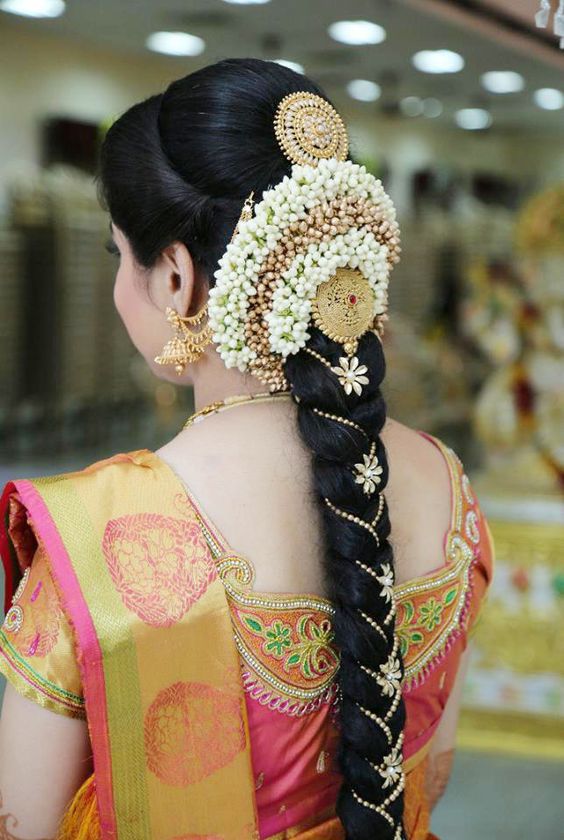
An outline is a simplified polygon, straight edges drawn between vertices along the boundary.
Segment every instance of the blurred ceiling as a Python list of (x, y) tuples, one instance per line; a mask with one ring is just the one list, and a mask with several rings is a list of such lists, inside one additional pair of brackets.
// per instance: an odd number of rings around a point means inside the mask
[[(183, 30), (205, 38), (207, 50), (196, 58), (168, 58), (172, 75), (179, 75), (228, 55), (286, 59), (302, 63), (307, 73), (320, 82), (336, 102), (368, 113), (380, 111), (396, 112), (399, 100), (405, 96), (436, 97), (444, 106), (443, 114), (434, 121), (452, 124), (452, 113), (462, 107), (485, 107), (491, 110), (496, 127), (549, 131), (563, 131), (564, 111), (543, 111), (534, 104), (532, 94), (537, 88), (554, 87), (564, 91), (564, 54), (551, 30), (539, 30), (533, 25), (538, 0), (361, 0), (273, 0), (262, 5), (237, 5), (215, 0), (72, 0), (61, 18), (36, 20), (0, 14), (0, 26), (8, 18), (19, 26), (125, 52), (144, 53), (148, 62), (155, 59), (145, 48), (146, 37), (155, 30)], [(328, 24), (341, 19), (371, 20), (385, 27), (388, 36), (382, 44), (370, 46), (349, 46), (335, 42), (327, 35)], [(419, 72), (411, 65), (411, 57), (417, 50), (445, 48), (461, 53), (466, 63), (462, 73), (434, 75)], [(525, 77), (525, 90), (510, 94), (490, 94), (480, 86), (480, 74), (490, 70), (516, 70)], [(382, 86), (382, 97), (374, 103), (355, 103), (346, 95), (346, 83), (358, 78), (373, 80)]]
[(502, 13), (508, 17), (516, 20), (524, 24), (532, 29), (535, 29), (534, 16), (540, 5), (539, 0), (483, 0), (483, 3), (476, 3), (475, 5), (481, 5)]

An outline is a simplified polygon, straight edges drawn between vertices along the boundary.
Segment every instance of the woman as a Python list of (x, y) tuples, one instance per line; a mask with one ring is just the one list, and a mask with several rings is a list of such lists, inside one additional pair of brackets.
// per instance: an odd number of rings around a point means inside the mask
[(4, 836), (32, 838), (309, 838), (429, 838), (429, 811), (448, 778), (469, 636), (491, 576), (492, 550), (488, 529), (457, 456), (438, 440), (387, 418), (380, 388), (385, 368), (382, 341), (389, 271), (400, 256), (395, 211), (380, 182), (350, 160), (345, 126), (316, 85), (284, 67), (256, 60), (227, 60), (193, 73), (126, 112), (109, 130), (101, 154), (100, 184), (120, 262), (114, 289), (115, 304), (136, 347), (160, 377), (193, 386), (197, 411), (175, 438), (156, 451), (123, 452), (75, 473), (7, 484), (2, 499), (7, 614), (0, 636), (0, 668), (9, 681), (0, 724), (0, 786)]

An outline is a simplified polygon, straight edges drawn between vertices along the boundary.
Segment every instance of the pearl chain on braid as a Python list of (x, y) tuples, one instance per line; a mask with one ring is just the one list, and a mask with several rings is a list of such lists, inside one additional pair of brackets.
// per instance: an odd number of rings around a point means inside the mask
[[(403, 730), (399, 735), (394, 746), (392, 733), (387, 723), (394, 715), (401, 701), (401, 666), (397, 657), (399, 646), (399, 637), (394, 635), (393, 649), (386, 663), (382, 663), (378, 673), (358, 661), (361, 669), (375, 680), (385, 696), (391, 694), (393, 699), (389, 709), (383, 719), (357, 702), (356, 704), (363, 714), (379, 726), (385, 735), (391, 750), (379, 766), (369, 761), (370, 766), (384, 778), (384, 787), (397, 783), (391, 794), (379, 806), (363, 798), (352, 788), (352, 795), (358, 803), (378, 813), (394, 828), (395, 822), (386, 809), (401, 793), (405, 786), (405, 776), (401, 767), (401, 754), (404, 737)], [(381, 564), (382, 575), (378, 575), (376, 570), (357, 560), (358, 566), (382, 585), (381, 595), (391, 604), (384, 621), (384, 626), (389, 625), (396, 615), (396, 607), (393, 589), (393, 572), (389, 564)], [(375, 529), (382, 515), (385, 502), (384, 495), (380, 493), (377, 513), (371, 523), (338, 508), (325, 496), (324, 501), (329, 508), (340, 516), (368, 530), (380, 546), (380, 540)], [(368, 435), (362, 427), (349, 419), (313, 407), (313, 413), (355, 429), (369, 439)], [(387, 643), (388, 638), (382, 627), (362, 610), (357, 611), (383, 638)], [(305, 351), (332, 370), (331, 363), (323, 356), (307, 346)], [(397, 828), (394, 840), (402, 840), (402, 828), (401, 823)], [(375, 444), (372, 440), (369, 458), (374, 458)]]
[[(401, 701), (401, 667), (397, 656), (399, 645), (399, 636), (394, 635), (393, 649), (386, 662), (381, 665), (378, 673), (359, 662), (360, 668), (371, 676), (377, 683), (386, 697), (391, 691), (393, 700), (386, 715), (382, 718), (359, 703), (355, 701), (356, 705), (365, 716), (378, 725), (385, 735), (391, 750), (380, 765), (368, 762), (385, 780), (384, 786), (397, 783), (392, 793), (379, 805), (364, 799), (352, 788), (351, 793), (358, 803), (378, 813), (394, 828), (395, 822), (386, 809), (401, 793), (405, 786), (405, 775), (401, 767), (401, 750), (403, 743), (403, 732), (400, 732), (395, 745), (393, 745), (393, 735), (387, 723), (395, 713)], [(384, 622), (387, 626), (396, 615), (396, 605), (392, 587), (393, 581), (393, 573), (389, 564), (381, 564), (383, 575), (378, 575), (376, 570), (357, 560), (357, 565), (382, 585), (381, 595), (391, 604)], [(384, 505), (384, 497), (381, 493), (379, 500), (379, 507), (375, 518), (371, 524), (338, 509), (327, 498), (323, 499), (329, 508), (367, 529), (375, 538), (379, 546), (379, 538), (373, 527), (380, 519)], [(382, 628), (376, 621), (361, 610), (357, 611), (383, 638), (387, 642), (388, 638)], [(400, 824), (394, 838), (402, 838), (402, 826)], [(386, 771), (391, 766), (396, 768), (391, 776)], [(332, 419), (339, 421), (344, 419), (331, 415)], [(314, 409), (315, 413), (322, 414), (326, 413)], [(348, 420), (347, 425), (357, 425)]]
[[(403, 743), (403, 731), (399, 733), (395, 744), (388, 722), (394, 715), (401, 701), (402, 694), (401, 683), (401, 666), (397, 657), (399, 646), (399, 637), (394, 633), (393, 649), (386, 663), (382, 663), (378, 673), (358, 661), (360, 668), (375, 680), (384, 696), (392, 695), (393, 699), (389, 709), (383, 718), (368, 709), (355, 700), (355, 704), (366, 717), (378, 725), (385, 735), (391, 750), (379, 766), (368, 760), (371, 767), (385, 779), (383, 787), (395, 784), (394, 790), (378, 805), (361, 797), (355, 789), (351, 788), (352, 795), (359, 804), (374, 811), (384, 818), (394, 828), (396, 823), (386, 808), (403, 792), (405, 785), (405, 776), (401, 764), (401, 754)], [(388, 625), (396, 616), (396, 606), (393, 588), (393, 570), (387, 563), (380, 564), (383, 574), (378, 575), (376, 570), (357, 560), (358, 566), (382, 585), (381, 596), (390, 604), (388, 612), (384, 620), (384, 626)], [(380, 493), (378, 510), (375, 519), (370, 523), (339, 510), (327, 498), (323, 499), (329, 508), (367, 529), (375, 538), (378, 546), (379, 538), (374, 527), (380, 519), (384, 506), (384, 496)], [(388, 638), (381, 625), (359, 608), (358, 613), (388, 642)], [(403, 838), (403, 829), (400, 822), (393, 840)], [(332, 419), (343, 422), (343, 418), (331, 415)], [(346, 424), (360, 428), (349, 420)], [(314, 410), (319, 414), (325, 414), (318, 410)]]
[[(380, 595), (388, 606), (385, 617), (379, 622), (357, 606), (356, 611), (371, 628), (376, 631), (386, 645), (392, 644), (391, 652), (377, 670), (371, 669), (357, 659), (357, 666), (373, 680), (383, 698), (389, 701), (389, 706), (385, 714), (379, 715), (358, 701), (353, 701), (358, 710), (383, 733), (388, 745), (388, 750), (379, 765), (366, 757), (367, 763), (382, 781), (380, 786), (387, 794), (379, 804), (362, 797), (354, 786), (350, 787), (351, 795), (358, 804), (376, 813), (394, 829), (394, 840), (404, 840), (402, 821), (398, 824), (388, 808), (403, 792), (405, 785), (405, 776), (402, 765), (403, 730), (395, 737), (390, 727), (402, 699), (402, 668), (399, 653), (399, 637), (394, 633), (392, 641), (389, 629), (396, 615), (396, 605), (393, 588), (394, 580), (394, 571), (391, 563), (383, 562), (374, 567), (354, 557), (356, 565), (380, 585)], [(359, 424), (348, 418), (312, 406), (312, 413), (358, 432), (369, 442), (369, 453), (364, 456), (365, 465), (354, 465), (364, 484), (370, 481), (362, 490), (371, 497), (380, 480), (377, 474), (362, 474), (358, 468), (369, 469), (377, 464), (376, 453), (376, 442)], [(385, 493), (379, 492), (376, 515), (369, 521), (340, 508), (326, 496), (322, 497), (325, 504), (335, 515), (362, 528), (372, 536), (379, 548), (381, 541), (376, 529), (382, 518), (385, 507)], [(338, 376), (338, 372), (323, 355), (309, 347), (305, 347), (306, 352)]]

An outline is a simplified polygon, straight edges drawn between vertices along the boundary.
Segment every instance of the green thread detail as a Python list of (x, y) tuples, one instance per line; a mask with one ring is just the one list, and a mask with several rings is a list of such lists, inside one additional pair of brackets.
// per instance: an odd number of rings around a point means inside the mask
[[(277, 660), (282, 660), (282, 666), (285, 673), (297, 667), (306, 680), (319, 679), (332, 665), (337, 666), (339, 657), (332, 645), (334, 634), (329, 619), (323, 619), (318, 623), (309, 612), (301, 616), (293, 629), (291, 625), (276, 619), (269, 625), (241, 612), (240, 614), (244, 625), (263, 639), (262, 650), (264, 654)], [(280, 666), (275, 666), (275, 671)]]
[(406, 601), (403, 606), (404, 606), (405, 618), (406, 623), (410, 623), (415, 613), (415, 610), (412, 601)]
[(276, 656), (280, 657), (284, 655), (285, 649), (292, 645), (291, 634), (291, 627), (288, 625), (283, 625), (280, 621), (275, 621), (265, 633), (266, 641), (264, 646), (266, 651), (272, 651)]
[(419, 607), (419, 612), (420, 622), (430, 631), (440, 624), (443, 605), (433, 597)]
[(13, 647), (2, 628), (0, 628), (0, 640), (5, 651), (14, 662), (14, 667), (16, 663), (22, 668), (13, 667), (15, 671), (23, 675), (27, 673), (42, 686), (49, 691), (53, 699), (57, 699), (63, 697), (71, 701), (82, 708), (85, 704), (84, 698), (58, 686), (45, 678), (33, 669), (29, 664)]
[(247, 616), (244, 616), (244, 620), (247, 625), (251, 629), (261, 634), (263, 629), (260, 622), (255, 619), (251, 618)]

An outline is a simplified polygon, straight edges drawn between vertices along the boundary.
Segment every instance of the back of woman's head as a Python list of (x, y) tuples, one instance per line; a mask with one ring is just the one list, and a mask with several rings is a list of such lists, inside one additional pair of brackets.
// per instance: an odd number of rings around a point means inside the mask
[(102, 147), (100, 175), (102, 197), (116, 225), (125, 232), (140, 266), (151, 267), (163, 248), (176, 239), (185, 243), (193, 258), (213, 286), (213, 273), (237, 222), (243, 202), (252, 189), (258, 195), (290, 173), (290, 163), (283, 155), (273, 130), (274, 115), (280, 101), (287, 93), (303, 90), (319, 93), (317, 86), (305, 77), (272, 62), (251, 59), (243, 60), (233, 59), (219, 62), (171, 83), (167, 90), (133, 106), (111, 126)]
[[(343, 346), (310, 324), (307, 346), (284, 359), (284, 374), (298, 406), (298, 431), (311, 451), (315, 493), (323, 520), (327, 590), (334, 607), (333, 628), (340, 655), (340, 745), (338, 764), (344, 778), (336, 811), (350, 840), (396, 840), (403, 837), (403, 775), (400, 764), (405, 713), (401, 693), (403, 667), (395, 630), (393, 555), (389, 541), (390, 523), (383, 493), (389, 475), (386, 454), (380, 435), (387, 414), (380, 388), (386, 369), (380, 338), (370, 329), (360, 339), (354, 355), (367, 368), (364, 387), (346, 388), (331, 369), (339, 367)], [(177, 240), (186, 245), (200, 274), (213, 287), (214, 273), (236, 226), (243, 203), (252, 190), (258, 198), (290, 173), (291, 167), (275, 137), (274, 120), (280, 101), (291, 92), (305, 91), (326, 97), (312, 81), (274, 63), (250, 59), (222, 61), (176, 81), (164, 92), (132, 107), (110, 128), (102, 148), (100, 175), (102, 198), (115, 224), (123, 231), (139, 264), (150, 269), (165, 247)], [(363, 474), (358, 465), (372, 465)]]

